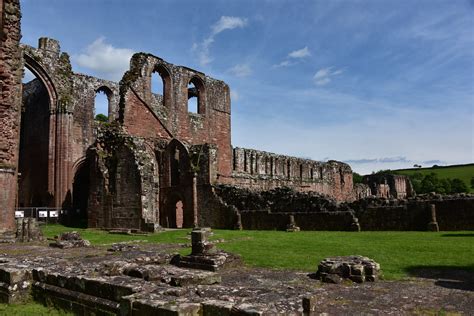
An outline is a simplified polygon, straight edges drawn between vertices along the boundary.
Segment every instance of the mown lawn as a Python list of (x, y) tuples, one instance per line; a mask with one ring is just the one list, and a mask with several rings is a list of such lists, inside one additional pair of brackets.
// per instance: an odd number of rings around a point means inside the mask
[(408, 175), (412, 175), (417, 172), (426, 175), (432, 173), (436, 173), (439, 179), (448, 178), (452, 179), (457, 178), (461, 179), (467, 186), (470, 190), (471, 193), (474, 193), (474, 188), (471, 187), (471, 178), (474, 177), (474, 164), (468, 164), (466, 165), (452, 166), (432, 168), (413, 168), (407, 169), (393, 170), (398, 174)]
[(0, 304), (0, 315), (15, 315), (21, 316), (30, 315), (43, 316), (50, 315), (54, 316), (65, 315), (74, 315), (65, 311), (64, 311), (46, 307), (38, 303), (32, 301), (24, 304)]
[[(288, 269), (315, 272), (319, 261), (325, 257), (356, 254), (370, 257), (380, 263), (386, 279), (398, 279), (408, 276), (410, 271), (417, 268), (448, 269), (462, 269), (474, 272), (474, 232), (442, 232), (438, 233), (428, 232), (339, 232), (308, 231), (293, 233), (278, 231), (249, 231), (215, 230), (213, 239), (223, 239), (227, 242), (217, 244), (219, 248), (241, 255), (245, 263), (251, 266), (279, 269)], [(190, 242), (186, 237), (190, 230), (175, 230), (141, 236), (113, 235), (103, 231), (88, 229), (77, 229), (85, 239), (89, 239), (93, 245), (109, 244), (115, 242), (135, 240), (157, 243), (177, 243)], [(63, 231), (69, 231), (73, 229), (58, 225), (47, 225), (43, 229), (46, 236), (51, 237)]]

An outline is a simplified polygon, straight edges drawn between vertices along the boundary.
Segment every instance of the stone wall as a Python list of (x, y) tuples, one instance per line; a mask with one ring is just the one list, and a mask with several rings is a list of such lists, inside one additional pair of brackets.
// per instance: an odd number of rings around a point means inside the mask
[(335, 161), (321, 162), (305, 159), (280, 155), (251, 149), (237, 148), (233, 148), (233, 170), (231, 178), (220, 177), (218, 182), (258, 190), (270, 190), (274, 188), (287, 186), (303, 192), (319, 192), (340, 201), (350, 201), (354, 199), (352, 172), (350, 166), (344, 163)]
[(348, 231), (352, 230), (353, 217), (353, 213), (341, 211), (334, 212), (300, 213), (291, 212), (283, 213), (274, 213), (269, 210), (262, 210), (254, 211), (240, 211), (241, 216), (242, 228), (252, 230), (286, 230), (290, 222), (290, 214), (294, 217), (295, 224), (302, 230), (338, 231)]
[(415, 194), (410, 180), (408, 176), (403, 175), (385, 174), (377, 174), (367, 175), (363, 177), (363, 183), (369, 186), (370, 189), (373, 196), (385, 198), (395, 198), (402, 199), (414, 196)]
[[(48, 159), (47, 165), (41, 167), (48, 176), (42, 178), (41, 186), (47, 186), (47, 194), (51, 197), (46, 204), (44, 198), (36, 201), (28, 200), (22, 201), (25, 206), (50, 206), (70, 208), (72, 203), (71, 199), (74, 179), (85, 158), (86, 149), (94, 142), (96, 137), (95, 132), (98, 123), (94, 121), (94, 106), (95, 96), (98, 91), (103, 91), (109, 98), (109, 116), (111, 120), (117, 116), (118, 106), (118, 84), (116, 83), (80, 74), (75, 74), (72, 69), (68, 54), (61, 51), (59, 42), (50, 38), (40, 38), (37, 48), (22, 44), (23, 64), (41, 81), (44, 91), (41, 105), (36, 99), (25, 97), (24, 113), (29, 113), (31, 108), (42, 108), (46, 114), (46, 121), (42, 130), (48, 136), (42, 141), (47, 147), (47, 152), (38, 159)], [(29, 131), (37, 129), (38, 124), (24, 115), (22, 122), (22, 129), (25, 133), (22, 137), (22, 141), (29, 142)], [(28, 196), (32, 195), (30, 191), (34, 187), (27, 185), (30, 181), (27, 175), (21, 179), (26, 182), (22, 191)], [(23, 165), (27, 170), (38, 166), (27, 161)]]
[[(119, 118), (128, 133), (133, 136), (148, 138), (162, 138), (167, 140), (176, 139), (185, 144), (189, 145), (210, 144), (216, 146), (219, 153), (217, 160), (217, 172), (225, 176), (229, 176), (231, 172), (230, 113), (230, 95), (228, 86), (223, 82), (209, 77), (202, 73), (186, 67), (178, 66), (168, 63), (160, 58), (149, 54), (139, 53), (132, 57), (130, 70), (125, 74), (120, 84), (121, 94), (119, 114)], [(199, 107), (198, 113), (191, 113), (188, 108), (188, 98), (192, 94), (188, 89), (188, 85), (191, 81), (196, 83)], [(159, 72), (164, 82), (165, 90), (161, 96), (151, 92), (151, 75), (155, 72)]]
[(17, 182), (20, 118), (21, 92), (21, 78), (22, 74), (21, 59), (21, 55), (19, 47), (19, 42), (21, 37), (20, 28), (20, 17), (21, 17), (19, 0), (3, 0), (0, 5), (0, 78), (0, 234), (15, 231), (14, 209), (17, 195)]
[(440, 230), (474, 230), (474, 195), (454, 195), (450, 196), (432, 195), (422, 195), (415, 198), (403, 199), (390, 199), (371, 197), (348, 203), (337, 203), (333, 200), (321, 195), (311, 192), (298, 192), (288, 188), (275, 189), (268, 191), (258, 191), (222, 185), (215, 188), (216, 193), (226, 205), (235, 207), (240, 215), (243, 229), (249, 229), (284, 230), (290, 222), (289, 217), (294, 216), (295, 224), (303, 230), (354, 230), (354, 223), (358, 222), (362, 231), (426, 231), (431, 220), (431, 205), (435, 204), (437, 222)]

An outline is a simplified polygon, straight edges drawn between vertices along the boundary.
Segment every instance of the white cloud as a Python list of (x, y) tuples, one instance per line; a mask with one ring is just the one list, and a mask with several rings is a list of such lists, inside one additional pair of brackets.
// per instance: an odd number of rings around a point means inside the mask
[(294, 62), (290, 62), (289, 60), (285, 60), (281, 62), (281, 63), (273, 65), (272, 67), (274, 68), (285, 67), (291, 66), (295, 64)]
[(72, 57), (75, 62), (80, 66), (92, 70), (104, 79), (107, 79), (116, 81), (120, 80), (123, 74), (129, 67), (130, 58), (131, 58), (134, 52), (130, 49), (126, 48), (117, 48), (106, 42), (104, 36), (97, 39), (86, 48), (83, 53)]
[(222, 32), (226, 30), (231, 30), (237, 28), (244, 28), (247, 24), (247, 19), (238, 17), (226, 16), (221, 16), (221, 18), (211, 27), (212, 31), (210, 35), (200, 43), (194, 43), (191, 50), (198, 53), (199, 62), (201, 66), (205, 66), (210, 63), (211, 63), (213, 59), (210, 55), (210, 47), (214, 40), (215, 36)]
[(289, 58), (302, 58), (310, 56), (311, 54), (307, 46), (301, 49), (290, 52), (288, 55)]
[(273, 68), (286, 67), (294, 65), (298, 62), (294, 61), (297, 60), (302, 59), (306, 57), (311, 56), (311, 52), (306, 45), (305, 47), (297, 50), (292, 51), (287, 55), (286, 59), (281, 62), (278, 64), (273, 65)]
[(216, 35), (220, 33), (225, 30), (230, 29), (241, 28), (245, 27), (247, 23), (247, 19), (243, 19), (238, 17), (226, 16), (221, 16), (220, 20), (215, 23), (212, 27), (212, 35)]
[(343, 70), (341, 69), (333, 71), (332, 72), (332, 67), (326, 67), (328, 68), (323, 68), (317, 71), (313, 77), (315, 84), (320, 86), (328, 84), (332, 79), (335, 76), (339, 75), (343, 73)]
[(249, 65), (247, 64), (238, 64), (236, 65), (230, 69), (229, 70), (231, 73), (238, 77), (246, 77), (252, 74), (252, 71)]

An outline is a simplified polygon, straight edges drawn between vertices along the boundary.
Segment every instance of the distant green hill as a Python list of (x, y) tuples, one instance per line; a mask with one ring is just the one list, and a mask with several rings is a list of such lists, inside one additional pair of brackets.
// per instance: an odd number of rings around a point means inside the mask
[(406, 169), (392, 170), (394, 173), (406, 175), (412, 175), (417, 172), (418, 172), (424, 175), (432, 173), (436, 173), (439, 179), (448, 178), (458, 178), (462, 180), (467, 186), (470, 190), (471, 193), (474, 193), (474, 189), (471, 186), (471, 178), (474, 177), (474, 162), (473, 164), (457, 165), (448, 166), (444, 166), (425, 168), (414, 168)]

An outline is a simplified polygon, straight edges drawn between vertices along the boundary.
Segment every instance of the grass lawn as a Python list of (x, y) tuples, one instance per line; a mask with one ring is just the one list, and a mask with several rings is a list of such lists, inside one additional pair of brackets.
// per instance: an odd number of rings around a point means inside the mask
[(65, 315), (74, 315), (65, 311), (64, 311), (46, 307), (38, 303), (34, 302), (30, 302), (23, 304), (0, 304), (0, 315), (16, 315), (20, 316), (31, 315), (43, 316), (50, 315), (54, 316)]
[[(326, 257), (344, 255), (362, 255), (367, 256), (380, 263), (386, 279), (398, 279), (409, 275), (410, 271), (417, 268), (440, 269), (462, 269), (474, 272), (474, 232), (442, 232), (438, 233), (428, 232), (336, 232), (308, 231), (293, 233), (278, 231), (248, 231), (214, 230), (214, 239), (224, 239), (226, 243), (219, 243), (218, 247), (224, 250), (240, 254), (247, 265), (259, 267), (300, 270), (311, 272), (315, 272), (319, 261)], [(92, 244), (97, 245), (123, 241), (136, 240), (157, 243), (177, 243), (190, 242), (185, 238), (190, 230), (176, 230), (141, 236), (113, 235), (103, 231), (88, 229), (77, 229), (85, 239), (90, 240)], [(43, 229), (46, 236), (51, 237), (63, 231), (69, 231), (73, 229), (58, 225), (47, 225)]]
[(415, 174), (413, 173), (418, 172), (424, 175), (428, 174), (433, 173), (437, 174), (438, 178), (442, 179), (445, 178), (452, 178), (450, 179), (458, 178), (465, 182), (471, 193), (474, 193), (474, 188), (471, 188), (471, 178), (474, 177), (474, 164), (468, 164), (466, 165), (452, 166), (432, 168), (414, 168), (406, 169), (394, 170), (397, 174), (410, 175)]

